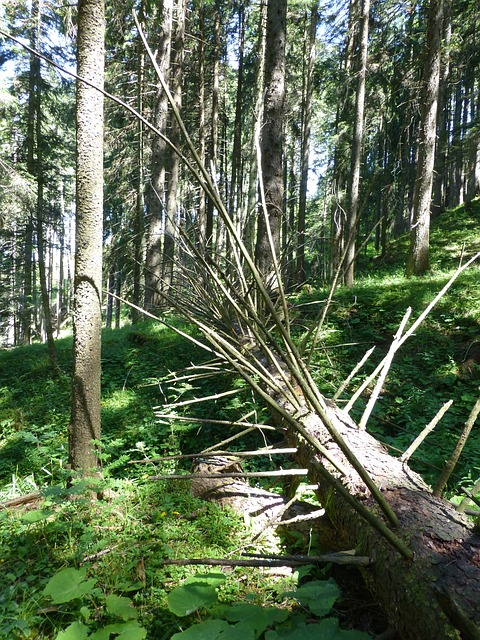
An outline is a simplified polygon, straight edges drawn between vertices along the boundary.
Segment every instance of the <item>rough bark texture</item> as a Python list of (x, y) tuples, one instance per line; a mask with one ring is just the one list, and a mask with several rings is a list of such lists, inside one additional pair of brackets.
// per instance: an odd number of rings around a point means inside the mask
[(426, 56), (423, 79), (422, 102), (422, 110), (418, 148), (418, 157), (414, 193), (414, 207), (411, 234), (409, 255), (407, 267), (407, 275), (423, 276), (429, 267), (429, 244), (430, 212), (436, 140), (436, 124), (438, 105), (441, 51), (441, 41), (443, 26), (444, 0), (430, 0), (428, 27), (427, 31)]
[(348, 187), (348, 197), (349, 209), (346, 222), (346, 238), (347, 246), (345, 262), (345, 284), (353, 287), (354, 281), (355, 238), (359, 212), (360, 179), (361, 159), (363, 141), (365, 101), (365, 90), (367, 65), (370, 0), (363, 0), (362, 4), (359, 40), (357, 86), (355, 104), (355, 114), (353, 130), (351, 165), (351, 175)]
[[(164, 194), (165, 184), (165, 174), (167, 158), (167, 146), (164, 140), (157, 136), (152, 139), (151, 160), (151, 175), (149, 187), (146, 192), (148, 211), (146, 227), (145, 301), (145, 306), (147, 310), (157, 307), (160, 303), (160, 297), (159, 292), (162, 273), (162, 241), (165, 200)], [(173, 4), (173, 0), (164, 0), (160, 5), (157, 25), (158, 35), (156, 60), (163, 75), (168, 83), (170, 68)], [(156, 88), (156, 98), (154, 124), (159, 131), (166, 133), (168, 117), (168, 99), (159, 81)]]
[[(96, 467), (98, 463), (92, 441), (100, 438), (101, 323), (103, 224), (103, 94), (79, 82), (77, 88), (77, 192), (74, 331), (74, 364), (72, 388), (72, 410), (69, 431), (69, 462), (72, 468), (86, 473)], [(80, 0), (78, 7), (78, 74), (103, 89), (104, 31), (104, 0)]]
[[(388, 455), (382, 446), (365, 431), (359, 431), (349, 416), (331, 404), (327, 411), (335, 426), (377, 484), (398, 516), (399, 524), (395, 533), (408, 543), (415, 555), (413, 561), (407, 561), (382, 537), (375, 531), (322, 480), (314, 466), (315, 459), (333, 472), (333, 468), (324, 460), (291, 429), (287, 435), (291, 443), (299, 446), (299, 463), (311, 470), (311, 480), (319, 483), (318, 494), (327, 514), (347, 548), (355, 548), (360, 555), (371, 556), (374, 564), (363, 572), (369, 588), (379, 601), (390, 621), (404, 640), (438, 640), (464, 637), (449, 622), (435, 599), (434, 589), (443, 589), (453, 596), (470, 620), (476, 625), (480, 625), (480, 537), (473, 532), (468, 522), (446, 501), (433, 497), (422, 479), (399, 460)], [(312, 434), (350, 470), (348, 463), (318, 418), (310, 413), (303, 421), (308, 430)], [(355, 471), (351, 470), (341, 481), (366, 506), (377, 512), (365, 486)]]
[(264, 107), (261, 137), (261, 163), (263, 183), (268, 220), (266, 220), (263, 212), (259, 213), (258, 221), (256, 251), (255, 257), (259, 269), (268, 281), (272, 276), (274, 259), (268, 235), (267, 223), (269, 224), (275, 258), (279, 259), (280, 247), (280, 233), (283, 210), (284, 187), (283, 172), (283, 127), (285, 92), (285, 51), (286, 29), (286, 10), (287, 4), (285, 0), (269, 0), (267, 11), (264, 89)]

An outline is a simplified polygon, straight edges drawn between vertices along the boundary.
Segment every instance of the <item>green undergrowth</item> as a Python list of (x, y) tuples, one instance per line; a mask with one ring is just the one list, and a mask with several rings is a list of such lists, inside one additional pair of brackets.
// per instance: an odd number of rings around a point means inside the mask
[[(189, 469), (190, 461), (147, 461), (160, 456), (196, 452), (231, 436), (235, 430), (227, 424), (216, 425), (207, 420), (267, 422), (269, 417), (246, 386), (232, 375), (187, 379), (181, 371), (208, 361), (210, 355), (170, 329), (152, 322), (103, 332), (102, 441), (99, 453), (104, 468), (100, 500), (92, 500), (91, 488), (78, 484), (66, 490), (67, 427), (70, 411), (71, 338), (56, 341), (60, 375), (52, 376), (44, 344), (0, 351), (0, 501), (39, 490), (42, 500), (0, 511), (0, 638), (66, 640), (221, 639), (225, 640), (323, 638), (352, 640), (368, 637), (365, 633), (346, 630), (337, 588), (318, 568), (279, 579), (254, 568), (223, 568), (219, 571), (165, 563), (188, 557), (236, 557), (243, 550), (255, 550), (248, 527), (239, 516), (193, 498), (187, 483), (152, 480), (151, 476)], [(466, 369), (461, 365), (480, 339), (480, 279), (477, 264), (463, 273), (417, 331), (397, 353), (367, 428), (388, 446), (394, 455), (401, 454), (447, 400), (453, 399), (453, 406), (411, 460), (412, 466), (433, 484), (478, 396), (480, 368), (475, 361)], [(311, 370), (324, 394), (331, 397), (365, 352), (374, 345), (375, 352), (338, 399), (341, 406), (386, 353), (407, 307), (412, 307), (412, 322), (453, 275), (463, 251), (469, 257), (479, 244), (480, 202), (445, 214), (436, 221), (432, 233), (432, 271), (423, 278), (403, 278), (406, 238), (393, 243), (386, 258), (361, 257), (356, 287), (338, 289), (310, 362)], [(475, 428), (447, 488), (449, 497), (459, 498), (461, 485), (471, 486), (480, 475), (480, 435)], [(314, 320), (328, 291), (311, 286), (292, 300), (296, 317), (295, 331), (300, 339)], [(267, 430), (227, 444), (231, 451), (276, 443), (276, 434)], [(270, 456), (245, 463), (245, 470), (263, 470), (292, 465), (291, 461)], [(313, 538), (288, 541), (294, 552), (320, 552)], [(350, 413), (360, 419), (372, 388), (361, 395)], [(185, 323), (171, 319), (178, 330), (192, 331)], [(187, 402), (200, 396), (211, 398), (200, 404)], [(315, 602), (326, 604), (320, 612)]]
[[(168, 564), (172, 559), (237, 557), (243, 550), (263, 551), (262, 542), (252, 543), (252, 535), (243, 517), (192, 497), (188, 483), (152, 480), (150, 476), (184, 470), (190, 463), (179, 461), (135, 462), (167, 455), (198, 450), (232, 434), (232, 428), (195, 422), (197, 417), (231, 421), (241, 415), (254, 422), (266, 419), (245, 386), (230, 375), (193, 381), (172, 381), (171, 374), (204, 361), (209, 355), (163, 325), (147, 323), (104, 333), (102, 357), (102, 442), (98, 452), (103, 464), (103, 479), (98, 486), (90, 487), (79, 482), (67, 490), (67, 428), (70, 406), (71, 339), (56, 342), (61, 375), (53, 377), (43, 344), (0, 351), (0, 502), (39, 490), (41, 500), (0, 510), (0, 639), (127, 640), (215, 637), (215, 628), (224, 640), (313, 637), (320, 628), (326, 628), (331, 639), (362, 640), (371, 636), (341, 628), (334, 607), (340, 591), (320, 615), (308, 610), (308, 594), (293, 595), (302, 576), (297, 573), (284, 577), (272, 576), (257, 568), (221, 568), (214, 586), (196, 588), (209, 568)], [(209, 402), (172, 409), (169, 404), (200, 396), (213, 396)], [(251, 437), (232, 444), (231, 450), (268, 443), (266, 431), (259, 442)], [(192, 420), (156, 419), (155, 406), (174, 415), (190, 416)], [(334, 587), (315, 569), (306, 580), (323, 579), (326, 598)], [(267, 458), (255, 464), (258, 470), (276, 467), (276, 461)], [(178, 589), (186, 589), (186, 610), (178, 609)], [(234, 618), (245, 611), (249, 609), (248, 621)], [(313, 536), (309, 542), (311, 553), (318, 553)], [(223, 397), (223, 392), (235, 387), (238, 393)], [(176, 326), (184, 332), (191, 329), (177, 321)], [(92, 491), (100, 492), (101, 500), (92, 500)], [(300, 540), (294, 540), (298, 551), (303, 551)]]
[[(143, 481), (110, 480), (105, 488), (107, 498), (92, 502), (91, 493), (80, 486), (68, 491), (75, 499), (68, 499), (67, 491), (56, 487), (44, 490), (44, 501), (26, 510), (2, 510), (0, 519), (0, 638), (87, 638), (80, 630), (93, 634), (116, 624), (117, 633), (126, 640), (135, 638), (133, 622), (147, 632), (149, 638), (168, 638), (180, 629), (177, 619), (167, 607), (167, 595), (195, 570), (189, 567), (164, 564), (169, 560), (193, 557), (222, 557), (239, 551), (246, 538), (243, 522), (234, 514), (192, 497), (187, 486)], [(228, 600), (238, 595), (243, 587), (257, 593), (260, 599), (268, 600), (265, 589), (259, 589), (259, 577), (245, 569), (241, 574), (227, 570), (221, 598)], [(116, 616), (115, 605), (131, 608)], [(72, 635), (57, 635), (70, 627)], [(118, 625), (129, 622), (124, 629)]]

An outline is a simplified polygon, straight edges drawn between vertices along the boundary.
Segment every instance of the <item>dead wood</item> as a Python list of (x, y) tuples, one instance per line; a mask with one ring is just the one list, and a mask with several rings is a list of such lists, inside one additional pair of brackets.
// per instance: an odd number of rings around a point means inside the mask
[(298, 447), (297, 462), (310, 469), (309, 478), (318, 485), (317, 493), (333, 525), (347, 548), (354, 547), (359, 555), (371, 557), (374, 564), (363, 572), (367, 585), (383, 608), (390, 621), (404, 640), (439, 640), (462, 637), (449, 611), (444, 611), (433, 590), (440, 585), (446, 591), (455, 595), (455, 601), (474, 626), (480, 625), (480, 537), (473, 532), (471, 524), (447, 501), (434, 497), (425, 482), (404, 463), (388, 454), (381, 444), (365, 431), (360, 431), (347, 414), (331, 403), (327, 403), (328, 416), (387, 499), (398, 517), (399, 523), (394, 532), (407, 543), (414, 555), (412, 561), (406, 560), (339, 495), (318, 471), (318, 465), (328, 468), (343, 485), (368, 508), (379, 514), (379, 510), (362, 480), (352, 468), (318, 417), (311, 412), (301, 420), (309, 433), (348, 468), (348, 474), (342, 477), (330, 463), (292, 428), (288, 428), (287, 439), (290, 444)]
[(161, 564), (182, 566), (195, 565), (227, 566), (236, 567), (257, 567), (261, 568), (280, 567), (296, 567), (308, 565), (323, 564), (329, 564), (333, 563), (342, 565), (363, 566), (368, 566), (371, 562), (370, 558), (362, 557), (347, 553), (332, 553), (319, 556), (297, 556), (263, 555), (245, 554), (249, 556), (255, 556), (248, 559), (206, 558), (174, 559), (166, 559), (161, 561)]
[(41, 495), (40, 491), (36, 491), (31, 493), (16, 497), (6, 501), (0, 503), (0, 508), (10, 508), (30, 503), (36, 501), (40, 500), (42, 496)]
[(323, 511), (301, 500), (292, 501), (277, 493), (260, 488), (251, 486), (243, 479), (244, 473), (239, 460), (232, 457), (216, 457), (209, 459), (205, 457), (195, 463), (192, 476), (192, 494), (196, 497), (214, 501), (221, 506), (230, 508), (242, 515), (256, 537), (280, 527), (283, 532), (294, 530), (308, 538), (314, 521), (316, 527), (321, 528), (325, 537), (329, 539), (333, 538), (334, 532)]

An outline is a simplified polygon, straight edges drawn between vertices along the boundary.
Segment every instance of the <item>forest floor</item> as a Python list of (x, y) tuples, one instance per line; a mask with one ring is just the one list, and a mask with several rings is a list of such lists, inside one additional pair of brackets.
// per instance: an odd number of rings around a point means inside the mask
[[(217, 637), (247, 640), (251, 637), (286, 638), (307, 638), (314, 625), (343, 625), (330, 636), (352, 640), (373, 637), (386, 623), (352, 570), (327, 572), (316, 567), (280, 575), (256, 568), (215, 569), (170, 565), (166, 561), (183, 558), (238, 557), (244, 551), (266, 552), (266, 543), (254, 542), (243, 517), (192, 497), (187, 482), (151, 481), (150, 476), (188, 470), (187, 461), (132, 462), (200, 451), (228, 435), (226, 427), (197, 421), (212, 420), (266, 422), (269, 418), (241, 382), (229, 376), (183, 381), (171, 375), (205, 359), (204, 352), (161, 324), (146, 323), (103, 332), (102, 460), (104, 476), (99, 487), (105, 499), (92, 502), (91, 486), (78, 482), (66, 489), (67, 433), (70, 405), (71, 338), (63, 338), (56, 343), (61, 376), (51, 374), (45, 345), (40, 344), (0, 351), (0, 503), (38, 491), (41, 497), (21, 505), (0, 509), (0, 638), (46, 638), (69, 640), (121, 638), (125, 640)], [(439, 475), (478, 396), (480, 378), (480, 279), (477, 264), (465, 271), (397, 355), (367, 428), (394, 452), (402, 452), (445, 402), (452, 399), (453, 405), (429, 439), (412, 458), (412, 466), (432, 484)], [(480, 201), (467, 208), (461, 207), (438, 218), (432, 231), (432, 271), (423, 278), (403, 278), (406, 238), (392, 244), (386, 257), (361, 256), (356, 287), (338, 290), (310, 362), (321, 391), (331, 397), (369, 347), (377, 348), (339, 400), (341, 405), (385, 354), (408, 305), (415, 319), (449, 279), (460, 263), (480, 248)], [(459, 501), (462, 486), (471, 487), (480, 475), (480, 432), (474, 430), (447, 487), (447, 497)], [(300, 338), (328, 292), (310, 286), (291, 299)], [(326, 551), (312, 533), (278, 541), (288, 552), (318, 554)], [(289, 467), (289, 460), (272, 457), (245, 463), (245, 471)], [(251, 435), (232, 446), (246, 450), (277, 441), (265, 430), (261, 440)], [(216, 399), (172, 410), (174, 402), (214, 395)], [(369, 394), (362, 394), (351, 412), (356, 419), (362, 414)], [(179, 320), (172, 321), (187, 332), (191, 329)], [(237, 394), (221, 396), (234, 387)], [(157, 417), (170, 411), (172, 419)]]

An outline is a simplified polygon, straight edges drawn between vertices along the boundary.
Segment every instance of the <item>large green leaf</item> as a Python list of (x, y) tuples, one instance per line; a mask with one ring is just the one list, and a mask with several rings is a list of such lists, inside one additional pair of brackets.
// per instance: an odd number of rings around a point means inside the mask
[[(147, 634), (147, 630), (140, 626), (138, 622), (130, 620), (131, 621), (107, 625), (103, 631), (108, 633), (109, 635), (116, 634), (115, 640), (144, 640)], [(103, 640), (103, 635), (97, 638), (94, 633), (88, 640)]]
[(272, 607), (265, 608), (259, 605), (245, 603), (230, 607), (225, 612), (225, 617), (228, 621), (241, 623), (243, 629), (247, 630), (251, 630), (255, 639), (259, 638), (260, 636), (268, 627), (286, 620), (288, 616), (287, 611)]
[(238, 625), (229, 625), (225, 620), (207, 620), (205, 622), (195, 625), (184, 631), (174, 635), (171, 640), (253, 640), (253, 635), (247, 633)]
[(217, 587), (221, 585), (225, 582), (226, 578), (224, 574), (220, 573), (214, 573), (213, 572), (206, 574), (197, 574), (193, 576), (189, 576), (185, 581), (184, 584), (198, 584), (207, 585), (213, 587)]
[(125, 621), (135, 619), (137, 616), (137, 612), (129, 598), (111, 594), (106, 597), (106, 606), (107, 612), (120, 618)]
[(332, 579), (324, 581), (313, 581), (301, 586), (295, 592), (290, 592), (285, 595), (292, 596), (300, 602), (303, 606), (308, 606), (311, 612), (321, 618), (330, 612), (335, 601), (337, 600), (341, 593), (337, 583)]
[(21, 521), (26, 524), (31, 524), (42, 521), (46, 519), (51, 515), (52, 511), (50, 510), (33, 510), (27, 512), (20, 517)]
[(205, 622), (195, 625), (184, 631), (174, 635), (171, 640), (216, 640), (223, 637), (222, 634), (230, 625), (224, 620), (207, 620)]
[(195, 583), (181, 585), (177, 587), (168, 595), (167, 600), (168, 607), (171, 612), (178, 616), (185, 616), (199, 609), (210, 606), (218, 601), (217, 592), (212, 586)]
[(56, 640), (86, 640), (88, 636), (88, 628), (80, 622), (73, 622), (71, 625), (57, 635)]
[(77, 569), (73, 568), (66, 568), (54, 575), (49, 581), (44, 590), (44, 595), (50, 596), (54, 604), (61, 604), (83, 596), (94, 588), (96, 581), (95, 579), (86, 580), (86, 568)]

